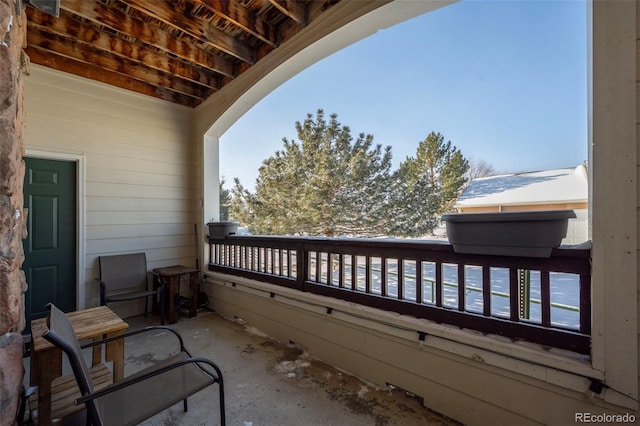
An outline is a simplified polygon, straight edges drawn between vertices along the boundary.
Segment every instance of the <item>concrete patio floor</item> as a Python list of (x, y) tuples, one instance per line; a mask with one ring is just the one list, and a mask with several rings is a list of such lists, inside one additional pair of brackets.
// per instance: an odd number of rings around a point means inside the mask
[[(414, 397), (398, 389), (379, 388), (312, 358), (300, 348), (270, 339), (252, 327), (248, 327), (240, 321), (233, 321), (207, 310), (201, 310), (195, 318), (180, 317), (178, 322), (171, 326), (180, 332), (185, 341), (185, 345), (193, 355), (209, 358), (218, 364), (222, 370), (225, 386), (227, 424), (231, 426), (346, 425), (457, 425), (458, 423), (427, 409)], [(189, 412), (183, 412), (181, 403), (141, 423), (148, 426), (173, 425), (219, 425), (218, 396), (217, 387), (210, 387), (189, 398)], [(125, 347), (125, 376), (138, 370), (163, 357), (170, 349), (167, 340), (155, 333), (146, 333), (128, 338)], [(126, 318), (132, 330), (159, 323), (158, 318), (153, 316), (143, 317)]]

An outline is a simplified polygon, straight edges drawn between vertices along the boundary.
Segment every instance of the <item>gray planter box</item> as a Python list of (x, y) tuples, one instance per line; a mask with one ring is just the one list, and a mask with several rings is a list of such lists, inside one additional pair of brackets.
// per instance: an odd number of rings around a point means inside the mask
[(236, 235), (239, 223), (235, 222), (210, 222), (207, 224), (209, 231), (209, 238), (214, 239), (220, 239), (224, 238), (229, 235)]
[(549, 257), (553, 248), (560, 246), (562, 239), (567, 235), (568, 218), (577, 218), (574, 210), (559, 210), (557, 211), (537, 211), (490, 213), (446, 214), (441, 219), (446, 222), (448, 239), (455, 252), (461, 253), (532, 257)]

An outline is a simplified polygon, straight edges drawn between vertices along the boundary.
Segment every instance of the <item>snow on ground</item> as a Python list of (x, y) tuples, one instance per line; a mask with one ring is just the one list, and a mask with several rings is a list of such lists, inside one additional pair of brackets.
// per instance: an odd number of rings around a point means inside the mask
[[(551, 272), (550, 276), (551, 310), (551, 325), (579, 329), (579, 276), (574, 274), (558, 273)], [(490, 268), (491, 290), (491, 316), (510, 318), (509, 292), (509, 270), (505, 268)], [(467, 311), (483, 313), (482, 267), (467, 265), (464, 272), (465, 282), (465, 305)], [(458, 308), (458, 273), (457, 264), (443, 264), (443, 303), (445, 307)], [(541, 280), (539, 271), (530, 271), (530, 289), (529, 318), (522, 318), (535, 323), (541, 323)], [(422, 270), (423, 293), (422, 300), (426, 303), (435, 303), (435, 263), (424, 262)], [(400, 296), (405, 300), (416, 300), (416, 263), (407, 261), (404, 266), (405, 281), (403, 286), (404, 294)], [(398, 297), (397, 263), (389, 261), (387, 265), (387, 297)], [(379, 258), (372, 263), (371, 290), (373, 294), (381, 294), (382, 271)], [(357, 273), (356, 287), (360, 291), (366, 291), (366, 278), (363, 273)], [(351, 265), (346, 264), (344, 273), (347, 278), (351, 276)], [(333, 282), (337, 284), (339, 272), (336, 268), (333, 272)], [(327, 282), (324, 271), (321, 282)]]

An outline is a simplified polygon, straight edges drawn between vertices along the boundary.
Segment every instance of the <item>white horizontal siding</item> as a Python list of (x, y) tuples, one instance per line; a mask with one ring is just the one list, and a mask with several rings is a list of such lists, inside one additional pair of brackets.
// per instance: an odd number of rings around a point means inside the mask
[[(119, 169), (117, 175), (114, 176), (113, 169), (98, 167), (93, 167), (90, 174), (86, 179), (95, 182), (106, 182), (120, 184), (131, 184), (152, 186), (175, 187), (184, 187), (191, 184), (190, 176), (185, 176), (166, 174), (164, 170), (157, 170), (153, 172), (149, 172), (131, 171)], [(183, 167), (176, 167), (176, 169), (183, 171)]]
[(169, 235), (171, 236), (186, 235), (193, 232), (193, 225), (184, 223), (172, 223), (168, 224), (164, 223), (157, 224), (151, 223), (143, 224), (128, 224), (115, 227), (108, 225), (95, 225), (86, 227), (86, 236), (87, 240), (96, 240), (112, 238), (124, 238), (129, 237), (132, 233), (136, 233), (140, 237)]
[[(49, 102), (56, 105), (63, 103), (68, 106), (67, 112), (75, 108), (86, 111), (88, 119), (82, 120), (87, 123), (97, 123), (103, 125), (111, 120), (118, 120), (129, 121), (149, 127), (149, 134), (156, 134), (162, 136), (172, 133), (180, 134), (185, 126), (185, 121), (176, 120), (176, 116), (180, 114), (179, 110), (191, 112), (190, 109), (177, 106), (173, 104), (84, 79), (67, 74), (55, 72), (38, 66), (34, 66), (25, 81), (27, 94), (32, 99), (38, 99), (38, 104), (30, 105), (29, 113), (43, 110), (42, 106)], [(45, 81), (41, 77), (47, 74), (47, 78), (55, 74), (55, 84), (49, 84), (54, 80)], [(106, 105), (110, 106), (108, 115), (104, 115)], [(64, 99), (59, 98), (62, 89), (64, 93)], [(61, 116), (69, 115), (64, 111), (60, 111)], [(121, 131), (120, 127), (115, 127), (113, 131)], [(29, 90), (37, 87), (37, 91)]]
[(130, 238), (131, 237), (108, 238), (96, 240), (91, 240), (87, 241), (86, 251), (87, 255), (96, 254), (118, 253), (122, 252), (122, 246), (126, 243), (127, 251), (136, 252), (141, 252), (160, 247), (187, 247), (187, 249), (192, 249), (194, 240), (192, 235), (169, 235), (153, 236)]
[[(29, 113), (29, 120), (41, 122), (41, 129), (42, 135), (37, 139), (42, 139), (48, 143), (56, 143), (68, 149), (80, 150), (85, 153), (104, 154), (113, 157), (120, 157), (133, 158), (145, 160), (149, 159), (165, 163), (185, 164), (186, 150), (180, 150), (172, 145), (172, 141), (165, 138), (151, 138), (143, 134), (137, 138), (133, 135), (124, 135), (120, 132), (112, 131), (105, 127), (101, 126), (84, 125), (82, 129), (73, 128), (78, 124), (79, 120), (56, 119), (50, 116)], [(87, 144), (87, 135), (91, 135), (93, 143)], [(157, 146), (145, 146), (153, 141)]]
[(79, 155), (85, 159), (85, 226), (84, 257), (86, 306), (94, 306), (98, 300), (98, 287), (95, 279), (98, 275), (98, 256), (141, 251), (146, 252), (149, 268), (179, 264), (194, 265), (194, 223), (196, 215), (194, 180), (192, 121), (193, 110), (187, 108), (44, 68), (34, 66), (29, 77), (25, 79), (25, 107), (27, 111), (26, 148), (32, 150)]
[(181, 199), (165, 198), (124, 198), (100, 196), (102, 197), (87, 197), (87, 211), (137, 211), (142, 208), (145, 211), (159, 212), (174, 211), (184, 211), (189, 209)]
[(88, 158), (87, 163), (89, 170), (104, 167), (105, 164), (110, 165), (112, 170), (129, 171), (136, 171), (142, 173), (147, 173), (156, 174), (160, 172), (166, 176), (191, 176), (191, 171), (183, 164), (166, 162), (166, 160), (156, 160), (149, 158), (140, 158), (116, 156), (107, 154), (101, 154), (92, 158)]
[[(159, 224), (182, 223), (191, 222), (192, 212), (181, 213), (175, 212), (149, 212), (141, 210), (140, 211), (120, 212), (87, 212), (87, 226), (96, 225), (111, 225), (115, 226), (131, 224), (136, 225), (141, 225), (149, 223)], [(124, 249), (122, 251), (128, 251)]]
[[(154, 185), (136, 184), (125, 184), (114, 182), (92, 182), (87, 176), (87, 196), (98, 197), (117, 197), (128, 198), (132, 197), (137, 198), (158, 198), (181, 199), (192, 199), (192, 191), (191, 187), (166, 187), (158, 183)], [(114, 177), (114, 180), (118, 179)]]
[(566, 237), (562, 240), (562, 244), (579, 244), (589, 240), (588, 229), (589, 224), (588, 221), (588, 209), (573, 209), (577, 217), (568, 221), (568, 227)]

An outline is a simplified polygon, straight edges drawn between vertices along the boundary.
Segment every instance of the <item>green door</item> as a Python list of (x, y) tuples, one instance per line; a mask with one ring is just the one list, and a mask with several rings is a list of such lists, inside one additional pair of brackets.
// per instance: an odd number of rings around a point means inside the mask
[(28, 286), (26, 294), (26, 307), (27, 333), (31, 320), (46, 316), (45, 304), (52, 302), (65, 312), (75, 310), (76, 302), (76, 163), (32, 158), (25, 158), (26, 166), (24, 184), (24, 203), (28, 210), (27, 221), (28, 238), (23, 241), (25, 260), (23, 266)]

